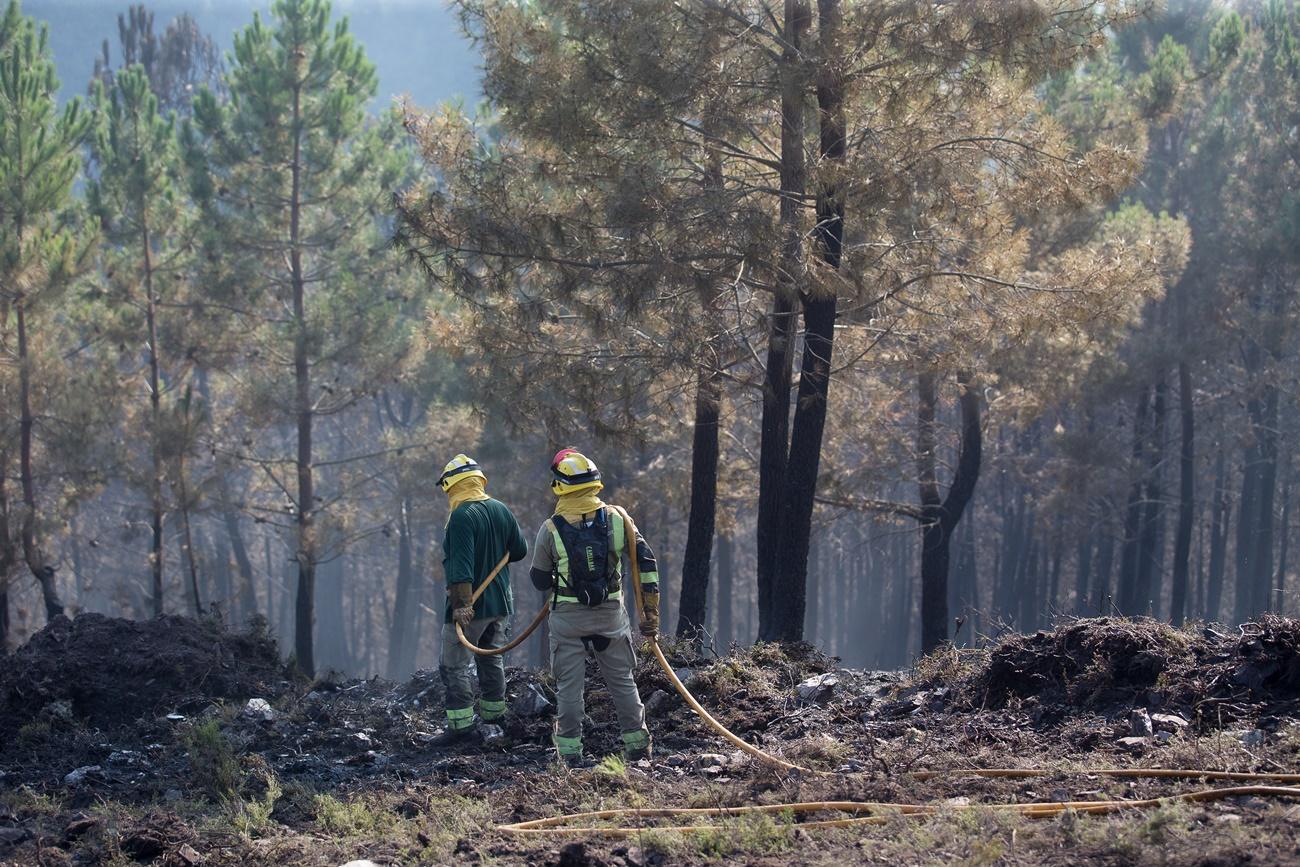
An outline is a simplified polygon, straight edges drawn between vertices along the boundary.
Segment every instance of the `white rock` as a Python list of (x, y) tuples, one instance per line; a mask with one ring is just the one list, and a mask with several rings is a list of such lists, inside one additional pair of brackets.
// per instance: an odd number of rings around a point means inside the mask
[(819, 700), (829, 695), (839, 683), (838, 677), (830, 672), (819, 675), (814, 675), (796, 686), (796, 692), (800, 700), (810, 702)]
[(67, 785), (78, 785), (82, 783), (89, 774), (100, 772), (102, 769), (100, 765), (91, 765), (77, 768), (64, 776), (64, 783)]
[(258, 698), (251, 698), (247, 703), (241, 713), (247, 717), (264, 721), (272, 721), (275, 717), (275, 711), (266, 699)]

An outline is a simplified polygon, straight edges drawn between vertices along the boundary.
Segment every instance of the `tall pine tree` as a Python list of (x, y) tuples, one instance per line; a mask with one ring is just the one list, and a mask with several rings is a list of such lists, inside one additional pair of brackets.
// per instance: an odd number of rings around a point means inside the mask
[[(45, 28), (22, 14), (18, 0), (11, 0), (0, 22), (0, 222), (0, 339), (17, 368), (16, 406), (5, 406), (6, 421), (16, 418), (22, 508), (17, 512), (23, 558), (40, 585), (48, 618), (64, 612), (54, 579), (55, 565), (42, 544), (40, 480), (52, 477), (36, 468), (41, 430), (38, 421), (43, 376), (57, 377), (58, 354), (47, 364), (41, 364), (42, 328), (53, 327), (51, 306), (84, 266), (90, 246), (74, 220), (73, 184), (81, 164), (79, 149), (88, 131), (88, 118), (75, 98), (60, 109), (56, 102), (58, 82)], [(5, 433), (3, 477), (8, 478), (11, 434)]]
[(385, 271), (395, 266), (380, 227), (382, 210), (406, 163), (402, 149), (394, 147), (395, 126), (387, 119), (368, 124), (365, 110), (377, 87), (375, 68), (349, 33), (346, 18), (333, 25), (327, 0), (280, 0), (272, 5), (270, 25), (258, 18), (238, 36), (226, 81), (231, 101), (224, 105), (209, 91), (200, 92), (185, 138), (192, 164), (195, 194), (203, 206), (211, 257), (237, 259), (221, 268), (230, 283), (218, 288), (243, 328), (247, 367), (237, 379), (250, 426), (263, 430), (259, 438), (250, 433), (230, 449), (270, 478), (285, 500), (279, 514), (289, 516), (297, 574), (294, 653), (298, 667), (310, 675), (316, 668), (313, 634), (317, 564), (338, 556), (351, 536), (342, 506), (349, 491), (322, 493), (320, 486), (331, 481), (321, 465), (335, 471), (352, 459), (347, 455), (319, 456), (315, 437), (320, 423), (349, 410), (394, 371), (406, 344), (385, 337), (397, 299), (385, 291)]

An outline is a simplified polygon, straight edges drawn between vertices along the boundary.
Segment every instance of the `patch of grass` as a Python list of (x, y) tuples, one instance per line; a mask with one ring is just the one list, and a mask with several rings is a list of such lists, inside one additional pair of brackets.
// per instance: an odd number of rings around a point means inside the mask
[(377, 800), (360, 797), (345, 801), (328, 794), (317, 794), (314, 799), (315, 820), (318, 827), (334, 835), (353, 836), (378, 833), (391, 829), (397, 822), (396, 816)]
[(25, 785), (11, 790), (0, 789), (0, 806), (9, 812), (22, 816), (39, 817), (58, 815), (62, 810), (62, 804), (59, 798), (37, 792)]
[(650, 856), (658, 856), (665, 859), (682, 858), (696, 846), (688, 837), (680, 832), (650, 828), (637, 835), (636, 839), (645, 855)]
[(701, 855), (708, 857), (725, 857), (742, 854), (749, 856), (777, 855), (793, 848), (793, 813), (784, 812), (779, 814), (759, 813), (743, 814), (718, 825), (717, 830), (692, 833), (690, 841)]
[(35, 747), (47, 741), (51, 733), (50, 723), (46, 720), (34, 720), (22, 726), (17, 733), (16, 740), (20, 746), (29, 747)]
[(193, 726), (183, 735), (182, 741), (187, 750), (193, 782), (215, 801), (227, 803), (237, 800), (241, 783), (241, 775), (238, 762), (216, 719), (209, 719)]
[(263, 792), (258, 796), (246, 799), (242, 797), (236, 799), (231, 805), (233, 812), (232, 822), (238, 831), (245, 836), (258, 836), (264, 834), (271, 825), (271, 815), (283, 791), (275, 774), (268, 766), (259, 770), (259, 775), (264, 787)]
[(820, 734), (803, 739), (794, 744), (791, 751), (797, 761), (820, 763), (835, 765), (843, 764), (852, 754), (852, 749), (848, 744), (824, 734)]
[(622, 756), (618, 754), (610, 754), (601, 760), (593, 769), (595, 774), (606, 777), (622, 779), (626, 777), (627, 767), (626, 763)]
[(464, 838), (479, 838), (493, 826), (490, 808), (485, 800), (452, 795), (450, 796), (429, 798), (418, 827), (419, 839), (422, 846), (418, 860), (422, 863), (445, 863), (458, 841)]

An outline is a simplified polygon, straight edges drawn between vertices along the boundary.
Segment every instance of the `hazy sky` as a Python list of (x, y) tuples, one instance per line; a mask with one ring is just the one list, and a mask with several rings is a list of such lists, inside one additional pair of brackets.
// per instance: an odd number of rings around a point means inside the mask
[[(409, 93), (417, 104), (429, 105), (460, 95), (472, 104), (479, 97), (477, 57), (461, 35), (455, 15), (442, 0), (334, 0), (335, 13), (348, 16), (352, 30), (379, 69), (379, 101), (386, 102), (398, 95)], [(116, 17), (131, 5), (131, 0), (22, 0), (23, 11), (49, 23), (52, 46), (65, 96), (84, 93), (103, 39), (109, 38), (115, 66), (119, 62)], [(255, 9), (266, 16), (271, 0), (158, 0), (145, 3), (155, 14), (154, 30), (160, 34), (174, 17), (187, 10), (226, 54), (231, 50), (233, 33), (250, 23)]]

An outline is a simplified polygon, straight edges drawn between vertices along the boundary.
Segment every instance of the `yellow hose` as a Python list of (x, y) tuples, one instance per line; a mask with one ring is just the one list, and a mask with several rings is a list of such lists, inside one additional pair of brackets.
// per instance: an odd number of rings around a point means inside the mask
[[(549, 608), (544, 602), (542, 607), (525, 630), (501, 648), (481, 648), (471, 643), (466, 636), (460, 623), (455, 623), (454, 627), (459, 641), (465, 648), (478, 655), (487, 656), (501, 655), (515, 648), (529, 637), (549, 614)], [(474, 591), (471, 597), (471, 606), (478, 599), (509, 561), (508, 552), (500, 560), (486, 578)]]
[[(684, 816), (728, 816), (761, 813), (804, 813), (827, 812), (866, 813), (870, 815), (799, 823), (799, 829), (833, 828), (886, 823), (892, 815), (930, 816), (944, 810), (965, 811), (989, 805), (927, 805), (875, 802), (822, 801), (814, 802), (710, 808), (628, 808), (562, 815), (497, 826), (498, 831), (515, 834), (585, 834), (624, 838), (647, 830), (640, 826), (599, 827), (567, 827), (568, 822), (631, 818), (638, 819)], [(1176, 802), (1206, 802), (1247, 795), (1300, 798), (1300, 787), (1249, 785), (1205, 790), (1166, 797), (1126, 801), (1081, 801), (999, 805), (1002, 809), (1033, 818), (1052, 817), (1068, 811), (1092, 814), (1106, 814), (1128, 809), (1148, 808)], [(657, 661), (687, 705), (721, 736), (740, 749), (762, 761), (782, 769), (821, 774), (772, 755), (744, 741), (718, 722), (690, 693), (667, 661), (656, 635), (647, 637)], [(1083, 774), (1121, 778), (1203, 779), (1242, 782), (1262, 780), (1300, 784), (1300, 774), (1209, 771), (1189, 769), (1155, 769), (1121, 768), (1077, 771)], [(960, 775), (994, 778), (1026, 778), (1068, 773), (1046, 769), (963, 768), (912, 772), (915, 780)], [(545, 620), (550, 610), (545, 603), (528, 627), (504, 648), (481, 649), (468, 642), (459, 623), (454, 626), (462, 646), (479, 655), (499, 655), (519, 645)], [(643, 610), (643, 597), (634, 541), (628, 553), (638, 616)], [(719, 826), (705, 825), (657, 826), (657, 830), (687, 833), (717, 831)], [(477, 600), (508, 562), (506, 554), (472, 595), (471, 603)], [(637, 539), (636, 525), (624, 509), (612, 506), (624, 518), (627, 539)]]
[[(873, 802), (806, 802), (784, 804), (710, 808), (626, 808), (565, 815), (497, 826), (498, 831), (515, 834), (585, 834), (620, 837), (632, 836), (648, 830), (645, 826), (598, 826), (566, 827), (565, 823), (573, 821), (595, 821), (628, 818), (639, 819), (681, 816), (714, 816), (721, 817), (759, 813), (791, 813), (840, 812), (873, 814), (861, 817), (820, 820), (797, 824), (798, 829), (843, 827), (885, 823), (895, 814), (924, 817), (945, 811), (962, 812), (991, 806), (974, 804), (952, 805), (925, 805)], [(1092, 814), (1109, 814), (1123, 810), (1148, 808), (1179, 802), (1207, 802), (1248, 795), (1259, 796), (1300, 798), (1300, 788), (1257, 785), (1204, 790), (1159, 798), (1124, 801), (1081, 801), (999, 805), (991, 805), (1032, 818), (1046, 818), (1070, 811)], [(719, 825), (652, 826), (658, 831), (693, 832), (718, 831)], [(1183, 771), (1188, 775), (1204, 775), (1205, 772)], [(1246, 775), (1271, 779), (1277, 775)]]
[[(807, 769), (772, 755), (748, 743), (730, 731), (703, 708), (682, 683), (667, 660), (658, 642), (658, 635), (648, 637), (649, 644), (658, 662), (678, 693), (697, 715), (719, 734), (738, 748), (764, 762), (786, 770), (809, 771)], [(628, 550), (631, 567), (631, 579), (636, 599), (638, 617), (644, 609), (639, 567), (635, 547), (638, 532), (634, 522), (625, 510), (617, 506), (611, 506), (625, 521), (625, 539), (633, 540)]]

